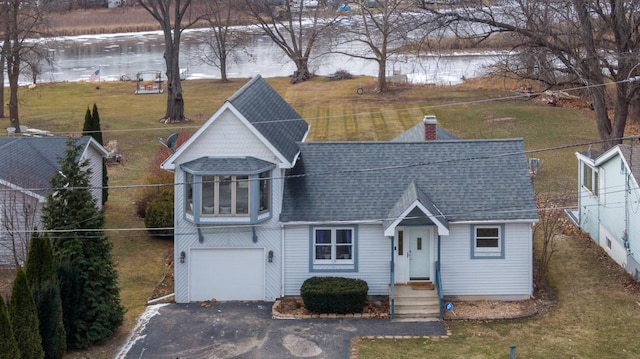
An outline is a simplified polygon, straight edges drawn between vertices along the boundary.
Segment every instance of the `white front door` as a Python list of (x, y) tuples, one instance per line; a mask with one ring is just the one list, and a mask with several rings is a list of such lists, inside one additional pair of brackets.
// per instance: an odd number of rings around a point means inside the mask
[(409, 260), (409, 280), (430, 280), (430, 269), (431, 265), (430, 260), (430, 249), (431, 245), (430, 236), (430, 230), (423, 227), (419, 228), (407, 228), (405, 236), (408, 242), (408, 248), (407, 253)]

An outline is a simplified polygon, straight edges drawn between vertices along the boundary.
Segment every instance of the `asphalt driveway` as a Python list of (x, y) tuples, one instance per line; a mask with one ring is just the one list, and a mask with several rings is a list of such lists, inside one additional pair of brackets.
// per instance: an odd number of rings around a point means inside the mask
[(441, 322), (398, 323), (383, 319), (326, 319), (284, 320), (271, 318), (271, 302), (220, 302), (207, 307), (196, 304), (173, 304), (150, 307), (142, 317), (138, 327), (116, 358), (120, 359), (163, 358), (215, 359), (220, 358), (246, 358), (250, 359), (267, 358), (287, 359), (292, 358), (349, 358), (350, 348), (350, 340), (355, 337), (376, 335), (411, 336), (428, 336), (445, 335), (446, 332)]

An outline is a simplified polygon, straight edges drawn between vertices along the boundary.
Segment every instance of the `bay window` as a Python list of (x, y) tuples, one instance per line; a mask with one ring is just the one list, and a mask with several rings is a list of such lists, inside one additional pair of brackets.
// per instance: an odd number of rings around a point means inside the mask
[(255, 223), (270, 217), (271, 189), (271, 172), (275, 165), (268, 162), (253, 158), (211, 158), (205, 157), (181, 165), (185, 174), (185, 195), (185, 212), (188, 219), (198, 223), (215, 223), (228, 217), (227, 221), (234, 218), (241, 223)]

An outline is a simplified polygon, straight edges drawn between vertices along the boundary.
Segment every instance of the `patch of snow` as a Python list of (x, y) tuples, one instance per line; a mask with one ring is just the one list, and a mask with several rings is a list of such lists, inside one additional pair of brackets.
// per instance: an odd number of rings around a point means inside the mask
[(138, 319), (135, 327), (133, 328), (126, 341), (114, 358), (115, 359), (121, 359), (125, 358), (128, 352), (138, 340), (144, 339), (145, 335), (141, 335), (150, 319), (159, 313), (159, 309), (164, 306), (168, 305), (168, 302), (163, 304), (153, 305), (147, 307), (146, 309)]

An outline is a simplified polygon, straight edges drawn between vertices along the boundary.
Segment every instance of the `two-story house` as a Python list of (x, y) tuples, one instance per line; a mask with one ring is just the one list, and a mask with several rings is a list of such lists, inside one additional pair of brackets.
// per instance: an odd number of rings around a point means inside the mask
[[(417, 135), (400, 136), (393, 141), (349, 142), (304, 142), (310, 129), (306, 121), (260, 76), (256, 76), (228, 99), (198, 131), (161, 165), (175, 174), (175, 300), (180, 303), (207, 300), (273, 300), (285, 296), (297, 296), (303, 281), (312, 276), (337, 276), (363, 279), (369, 284), (369, 295), (388, 295), (395, 284), (435, 281), (439, 272), (441, 278), (440, 293), (449, 298), (516, 300), (532, 296), (532, 226), (537, 220), (537, 213), (522, 139), (462, 140), (439, 128), (434, 118), (429, 117), (412, 129)], [(437, 139), (439, 133), (447, 139)]]

